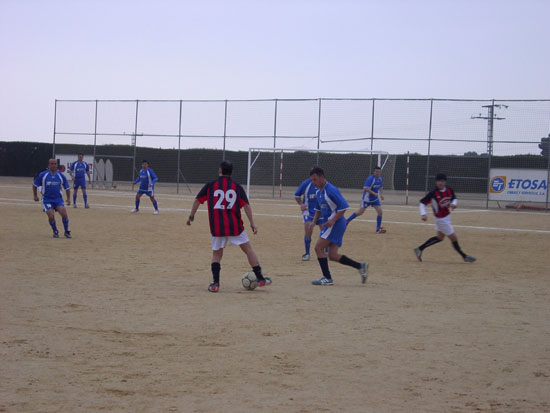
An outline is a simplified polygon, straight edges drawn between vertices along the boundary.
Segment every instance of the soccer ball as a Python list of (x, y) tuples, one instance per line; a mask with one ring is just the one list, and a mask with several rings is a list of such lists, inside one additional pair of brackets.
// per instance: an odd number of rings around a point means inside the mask
[(258, 282), (256, 276), (253, 272), (248, 272), (246, 273), (245, 273), (241, 280), (242, 282), (243, 287), (247, 290), (253, 290), (258, 286)]

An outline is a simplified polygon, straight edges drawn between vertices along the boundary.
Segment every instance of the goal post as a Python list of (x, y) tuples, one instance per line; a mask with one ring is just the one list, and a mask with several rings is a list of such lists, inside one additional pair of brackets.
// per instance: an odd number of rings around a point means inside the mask
[(388, 186), (391, 190), (393, 179), (393, 171), (388, 170), (388, 166), (393, 165), (390, 161), (390, 154), (384, 151), (314, 150), (279, 148), (261, 148), (251, 147), (248, 151), (247, 178), (247, 193), (249, 197), (264, 198), (276, 198), (276, 191), (282, 199), (286, 189), (287, 196), (293, 196), (294, 191), (301, 182), (309, 176), (309, 172), (312, 167), (318, 166), (324, 169), (329, 180), (340, 188), (357, 190), (362, 187), (365, 179), (372, 171), (375, 166), (380, 166), (388, 181)]

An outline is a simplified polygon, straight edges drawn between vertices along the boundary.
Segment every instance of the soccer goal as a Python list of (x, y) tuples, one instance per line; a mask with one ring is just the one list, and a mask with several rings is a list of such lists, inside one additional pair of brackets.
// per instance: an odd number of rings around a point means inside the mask
[(323, 168), (328, 180), (342, 189), (356, 190), (362, 187), (366, 178), (372, 171), (375, 166), (381, 166), (384, 177), (391, 188), (393, 180), (393, 167), (387, 168), (391, 165), (389, 152), (380, 151), (313, 150), (273, 148), (249, 148), (248, 155), (247, 180), (247, 191), (249, 197), (262, 198), (274, 198), (293, 197), (294, 191), (302, 181), (309, 177), (309, 172), (312, 167), (317, 166)]

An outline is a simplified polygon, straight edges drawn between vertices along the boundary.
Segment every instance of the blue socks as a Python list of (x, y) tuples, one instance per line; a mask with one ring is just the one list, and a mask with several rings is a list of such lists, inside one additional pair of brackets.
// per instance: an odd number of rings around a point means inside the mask
[(76, 201), (77, 197), (76, 193), (73, 193), (73, 205), (76, 205)]
[(352, 213), (354, 214), (350, 215), (350, 217), (348, 217), (346, 221), (347, 221), (348, 224), (350, 222), (357, 217), (356, 213)]
[(382, 216), (377, 216), (377, 224), (376, 229), (379, 229), (381, 226), (382, 220)]
[(51, 221), (49, 221), (49, 223), (54, 233), (58, 233), (58, 229), (57, 228), (55, 219)]
[(87, 194), (83, 194), (84, 204), (87, 205)]
[(62, 222), (64, 227), (64, 231), (67, 232), (69, 231), (69, 219), (67, 218), (62, 218)]
[(135, 202), (135, 209), (138, 210), (139, 210), (140, 200), (141, 199), (136, 199)]
[(311, 238), (307, 237), (304, 237), (305, 249), (305, 253), (309, 255), (310, 253)]
[(158, 210), (158, 205), (156, 200), (155, 200), (152, 202), (155, 209), (156, 210)]

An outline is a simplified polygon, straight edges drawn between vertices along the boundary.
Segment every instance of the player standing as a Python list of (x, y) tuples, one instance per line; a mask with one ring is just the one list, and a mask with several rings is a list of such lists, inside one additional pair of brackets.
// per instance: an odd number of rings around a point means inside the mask
[(459, 253), (465, 262), (473, 262), (477, 259), (464, 253), (458, 243), (457, 237), (451, 224), (450, 217), (451, 210), (455, 209), (457, 205), (457, 200), (454, 191), (446, 185), (447, 179), (446, 175), (439, 172), (436, 176), (436, 188), (427, 194), (420, 202), (420, 214), (423, 221), (427, 220), (425, 205), (431, 204), (435, 218), (435, 227), (437, 235), (428, 239), (425, 243), (418, 247), (414, 248), (414, 251), (418, 260), (422, 262), (422, 254), (425, 248), (441, 242), (445, 236), (449, 237), (455, 250)]
[(76, 198), (77, 199), (78, 188), (81, 187), (82, 191), (85, 208), (89, 208), (89, 205), (87, 201), (86, 182), (86, 174), (88, 177), (88, 182), (91, 183), (91, 180), (89, 164), (83, 160), (83, 153), (77, 153), (78, 161), (71, 163), (70, 167), (68, 171), (73, 181), (73, 207), (77, 208)]
[[(304, 234), (305, 253), (302, 257), (302, 261), (310, 261), (310, 253), (311, 237), (313, 232), (314, 226), (312, 223), (317, 204), (316, 195), (317, 189), (313, 184), (310, 177), (301, 183), (295, 193), (295, 199), (299, 206), (300, 205), (304, 226), (305, 236)], [(319, 218), (317, 224), (321, 227), (325, 222), (323, 218)]]
[(56, 159), (49, 159), (48, 164), (48, 168), (40, 173), (35, 179), (33, 183), (33, 191), (34, 201), (38, 202), (37, 188), (41, 188), (43, 207), (48, 217), (49, 223), (53, 231), (53, 238), (59, 238), (59, 233), (56, 224), (54, 211), (56, 211), (61, 215), (64, 228), (64, 236), (71, 239), (71, 234), (69, 230), (69, 221), (66, 209), (64, 205), (62, 193), (62, 188), (66, 189), (66, 199), (67, 205), (70, 205), (70, 188), (66, 177), (61, 173), (57, 171), (58, 165)]
[(147, 160), (143, 160), (141, 165), (142, 167), (137, 178), (133, 183), (136, 184), (139, 182), (140, 184), (139, 188), (136, 194), (135, 203), (135, 208), (129, 211), (133, 213), (139, 212), (140, 199), (143, 194), (148, 195), (155, 209), (153, 214), (157, 215), (159, 214), (158, 205), (156, 200), (154, 196), (154, 186), (158, 179), (152, 168), (149, 168), (149, 164)]
[(338, 188), (328, 182), (325, 177), (324, 172), (321, 168), (315, 167), (310, 172), (310, 177), (314, 185), (319, 189), (316, 194), (317, 203), (316, 212), (312, 222), (314, 226), (322, 216), (326, 221), (323, 227), (319, 238), (315, 245), (315, 249), (322, 272), (323, 277), (317, 280), (312, 281), (312, 285), (318, 285), (329, 286), (334, 284), (328, 265), (327, 255), (324, 249), (328, 247), (328, 257), (331, 261), (335, 261), (345, 265), (350, 266), (358, 270), (361, 276), (362, 283), (366, 282), (368, 274), (368, 263), (360, 263), (353, 260), (344, 255), (338, 254), (338, 250), (342, 245), (343, 236), (346, 229), (346, 221), (344, 217), (344, 213), (349, 207), (348, 203), (342, 196)]
[(258, 259), (250, 243), (242, 221), (240, 209), (243, 208), (249, 221), (253, 233), (257, 234), (258, 229), (254, 223), (252, 212), (247, 196), (243, 188), (231, 179), (233, 168), (232, 162), (224, 161), (220, 164), (218, 179), (204, 185), (194, 201), (187, 223), (189, 226), (194, 220), (194, 216), (200, 205), (207, 201), (213, 253), (211, 267), (213, 282), (208, 285), (209, 292), (219, 292), (221, 264), (224, 248), (228, 243), (238, 245), (246, 255), (260, 287), (271, 284), (271, 279), (263, 276)]
[(348, 224), (357, 217), (362, 215), (369, 206), (373, 206), (377, 213), (377, 218), (376, 233), (381, 234), (386, 232), (385, 228), (381, 226), (382, 222), (382, 209), (380, 200), (385, 200), (382, 194), (383, 182), (381, 175), (381, 168), (377, 165), (374, 169), (373, 174), (366, 179), (363, 190), (364, 190), (363, 196), (360, 204), (360, 208), (346, 220), (346, 224)]

